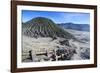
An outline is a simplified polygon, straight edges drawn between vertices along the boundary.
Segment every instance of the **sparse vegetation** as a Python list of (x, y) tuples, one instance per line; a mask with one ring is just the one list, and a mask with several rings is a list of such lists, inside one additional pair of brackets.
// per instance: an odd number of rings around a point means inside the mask
[(38, 18), (35, 18), (23, 24), (23, 30), (25, 31), (23, 31), (26, 36), (33, 37), (37, 37), (35, 38), (40, 37), (53, 37), (51, 38), (60, 37), (70, 39), (75, 37), (70, 33), (64, 30), (58, 26), (51, 20), (47, 18), (40, 17), (36, 17)]

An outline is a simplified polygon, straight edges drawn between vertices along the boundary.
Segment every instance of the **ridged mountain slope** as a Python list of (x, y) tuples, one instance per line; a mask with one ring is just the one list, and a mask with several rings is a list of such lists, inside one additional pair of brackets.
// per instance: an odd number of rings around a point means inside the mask
[(42, 17), (37, 17), (35, 18), (34, 18), (25, 23), (24, 22), (22, 26), (23, 28), (23, 34), (30, 37), (36, 37), (34, 38), (43, 37), (50, 37), (54, 38), (58, 37), (70, 39), (75, 37), (74, 36), (68, 32), (63, 30), (62, 28), (57, 25), (50, 19)]

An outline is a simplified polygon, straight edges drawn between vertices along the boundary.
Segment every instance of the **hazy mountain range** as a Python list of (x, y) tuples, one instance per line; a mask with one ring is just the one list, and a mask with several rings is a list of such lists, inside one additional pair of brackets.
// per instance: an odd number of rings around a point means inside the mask
[(82, 31), (90, 31), (90, 25), (88, 24), (80, 24), (68, 23), (62, 23), (57, 25), (59, 26), (66, 29), (70, 29)]

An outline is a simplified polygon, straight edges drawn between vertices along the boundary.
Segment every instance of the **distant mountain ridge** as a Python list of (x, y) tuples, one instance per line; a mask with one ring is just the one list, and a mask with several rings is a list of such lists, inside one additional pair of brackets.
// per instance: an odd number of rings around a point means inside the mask
[(66, 29), (70, 29), (82, 31), (90, 31), (90, 25), (88, 24), (80, 24), (68, 23), (62, 23), (57, 25), (59, 26)]

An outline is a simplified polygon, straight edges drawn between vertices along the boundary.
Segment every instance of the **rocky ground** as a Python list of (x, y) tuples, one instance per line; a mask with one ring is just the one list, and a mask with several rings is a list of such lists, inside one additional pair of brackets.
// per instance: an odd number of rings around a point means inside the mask
[(71, 60), (83, 60), (88, 59), (90, 58), (90, 54), (89, 41), (90, 40), (89, 37), (89, 32), (79, 31), (72, 30), (68, 29), (65, 29), (69, 32), (82, 41), (83, 41), (83, 43), (81, 42), (76, 41), (72, 39), (68, 40), (64, 39), (65, 38), (60, 38), (58, 37), (57, 39), (53, 39), (49, 37), (33, 38), (28, 37), (24, 35), (21, 37), (23, 37), (22, 40), (22, 62), (34, 62), (49, 61), (56, 61)]

